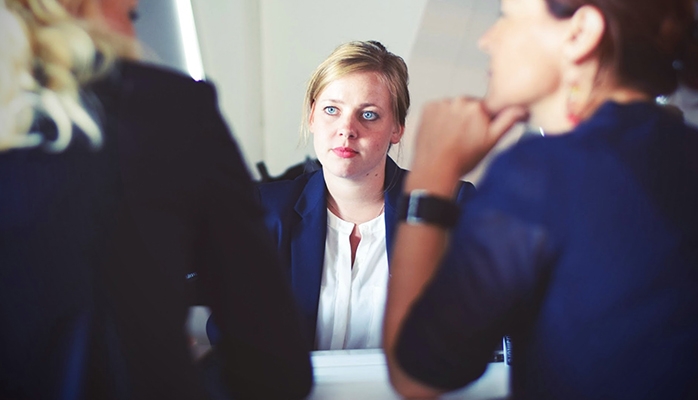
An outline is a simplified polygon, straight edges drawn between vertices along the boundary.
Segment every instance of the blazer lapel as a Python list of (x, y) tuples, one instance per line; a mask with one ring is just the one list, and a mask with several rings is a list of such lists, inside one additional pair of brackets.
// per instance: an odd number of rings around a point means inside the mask
[(386, 241), (388, 260), (388, 265), (390, 265), (390, 260), (392, 247), (397, 220), (397, 211), (399, 200), (401, 196), (405, 171), (399, 168), (395, 162), (389, 156), (386, 163), (385, 180), (385, 215)]
[(325, 184), (322, 171), (318, 171), (309, 179), (294, 208), (301, 220), (293, 229), (291, 233), (291, 277), (293, 289), (298, 300), (298, 304), (304, 317), (307, 332), (312, 340), (312, 346), (315, 346), (315, 334), (324, 255), (327, 224)]

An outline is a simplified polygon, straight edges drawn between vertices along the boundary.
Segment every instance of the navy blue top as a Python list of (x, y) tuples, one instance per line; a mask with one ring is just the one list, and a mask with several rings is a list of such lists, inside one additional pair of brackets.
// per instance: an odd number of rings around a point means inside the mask
[(618, 104), (606, 103), (588, 120), (566, 135), (525, 140), (497, 159), (455, 229), (449, 251), (435, 277), (406, 320), (397, 347), (397, 359), (409, 375), (438, 388), (456, 389), (481, 376), (493, 348), (504, 333), (511, 333), (513, 343), (512, 390), (516, 398), (549, 399), (674, 399), (698, 398), (698, 132), (685, 126), (680, 120), (651, 103)]
[[(259, 185), (260, 200), (266, 213), (265, 222), (272, 235), (281, 259), (282, 267), (288, 272), (294, 294), (300, 308), (307, 334), (313, 346), (315, 346), (315, 335), (327, 228), (326, 191), (323, 171), (319, 170), (312, 173), (305, 174), (291, 181), (282, 181)], [(391, 246), (397, 221), (397, 208), (407, 170), (400, 169), (392, 159), (388, 158), (385, 171), (385, 206), (386, 244)], [(457, 198), (459, 202), (464, 203), (474, 194), (475, 188), (471, 183), (465, 182), (461, 185)]]
[[(203, 302), (222, 317), (219, 322), (223, 335), (217, 350), (223, 360), (219, 378), (236, 398), (304, 398), (313, 383), (307, 344), (302, 333), (288, 283), (278, 268), (274, 248), (262, 222), (262, 211), (254, 198), (254, 187), (237, 146), (219, 113), (214, 86), (159, 68), (123, 62), (109, 76), (89, 88), (101, 110), (105, 143), (101, 151), (91, 151), (79, 133), (66, 151), (55, 154), (40, 149), (18, 149), (0, 153), (0, 399), (207, 399), (200, 371), (195, 369), (184, 327), (190, 305)], [(41, 132), (52, 134), (48, 123)]]

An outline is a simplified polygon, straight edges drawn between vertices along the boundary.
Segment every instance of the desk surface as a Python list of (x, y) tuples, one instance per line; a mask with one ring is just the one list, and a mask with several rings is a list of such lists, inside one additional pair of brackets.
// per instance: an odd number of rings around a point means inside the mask
[[(313, 352), (311, 357), (314, 371), (315, 385), (309, 400), (376, 399), (398, 399), (402, 398), (390, 387), (384, 355), (381, 350), (344, 350), (340, 351), (319, 351)], [(441, 398), (450, 399), (485, 399), (489, 400), (506, 399), (509, 394), (509, 367), (503, 362), (490, 364), (482, 377), (468, 386), (460, 390), (446, 394)]]
[[(400, 399), (390, 386), (383, 352), (378, 349), (373, 350), (356, 350), (316, 351), (311, 353), (315, 382), (315, 386), (308, 400), (344, 400), (367, 399), (371, 400)], [(442, 396), (446, 399), (492, 400), (505, 399), (509, 396), (509, 367), (503, 362), (490, 364), (482, 377), (465, 388)], [(210, 313), (206, 307), (192, 307), (189, 318), (188, 329), (192, 338), (192, 350), (194, 357), (198, 358), (211, 348), (205, 332), (205, 323)]]

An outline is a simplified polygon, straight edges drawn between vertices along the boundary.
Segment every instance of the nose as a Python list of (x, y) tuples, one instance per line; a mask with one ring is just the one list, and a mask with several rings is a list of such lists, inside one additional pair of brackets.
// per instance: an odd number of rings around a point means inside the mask
[(338, 123), (339, 123), (337, 132), (339, 136), (349, 138), (356, 138), (358, 134), (357, 126), (357, 122), (353, 116), (348, 113), (339, 119)]

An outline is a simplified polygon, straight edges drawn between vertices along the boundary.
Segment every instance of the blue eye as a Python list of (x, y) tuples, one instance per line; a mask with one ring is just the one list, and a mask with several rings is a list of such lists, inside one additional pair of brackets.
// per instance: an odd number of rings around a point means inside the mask
[(338, 109), (336, 107), (332, 106), (328, 106), (324, 108), (325, 113), (329, 115), (335, 115), (338, 113)]
[(362, 114), (363, 118), (366, 120), (370, 121), (374, 120), (378, 118), (378, 116), (375, 112), (371, 111), (364, 111)]

